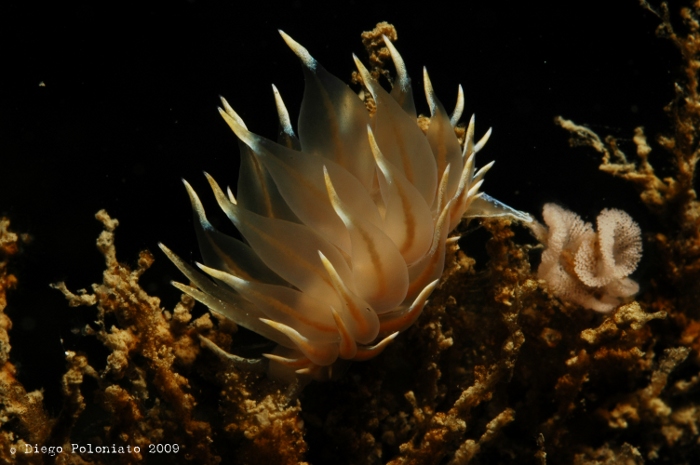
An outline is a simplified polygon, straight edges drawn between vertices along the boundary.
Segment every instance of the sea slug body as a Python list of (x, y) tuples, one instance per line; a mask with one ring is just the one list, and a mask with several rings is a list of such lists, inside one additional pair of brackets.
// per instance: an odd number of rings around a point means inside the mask
[(429, 127), (425, 133), (418, 127), (410, 82), (402, 57), (385, 36), (384, 40), (398, 72), (390, 94), (379, 85), (356, 57), (358, 71), (376, 106), (371, 116), (362, 100), (348, 86), (327, 72), (304, 48), (280, 30), (283, 39), (301, 61), (306, 82), (296, 136), (278, 90), (273, 86), (282, 131), (277, 143), (252, 133), (224, 98), (219, 112), (240, 140), (241, 165), (236, 196), (222, 190), (210, 175), (206, 175), (219, 205), (245, 238), (243, 242), (214, 230), (195, 191), (185, 182), (194, 212), (198, 240), (205, 265), (197, 264), (213, 281), (161, 245), (171, 260), (197, 287), (173, 284), (217, 313), (276, 342), (279, 348), (267, 356), (271, 371), (285, 370), (320, 377), (337, 359), (366, 360), (379, 354), (400, 332), (410, 326), (420, 314), (443, 271), (448, 233), (465, 217), (506, 216), (529, 222), (530, 216), (512, 209), (480, 192), (484, 176), (493, 163), (475, 170), (475, 156), (489, 138), (490, 130), (475, 143), (473, 116), (462, 145), (453, 131), (462, 114), (464, 103), (461, 87), (455, 112), (449, 116), (434, 94), (428, 75), (424, 71), (424, 87), (431, 114)]

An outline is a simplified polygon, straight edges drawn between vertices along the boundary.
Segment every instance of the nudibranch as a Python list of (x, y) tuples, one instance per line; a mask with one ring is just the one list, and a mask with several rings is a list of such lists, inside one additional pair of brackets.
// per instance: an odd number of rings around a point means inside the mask
[(293, 372), (321, 378), (338, 359), (365, 360), (376, 356), (419, 316), (444, 269), (448, 235), (464, 217), (507, 216), (529, 223), (531, 216), (508, 207), (479, 191), (493, 162), (476, 171), (475, 156), (488, 140), (491, 129), (475, 143), (473, 116), (461, 144), (454, 130), (462, 114), (465, 100), (460, 86), (455, 111), (449, 116), (434, 94), (428, 75), (424, 70), (424, 87), (431, 116), (426, 132), (418, 127), (411, 85), (402, 57), (385, 36), (384, 40), (398, 72), (390, 93), (374, 80), (358, 58), (353, 57), (364, 85), (375, 103), (371, 115), (362, 99), (344, 83), (326, 71), (302, 46), (280, 30), (283, 39), (301, 61), (305, 78), (305, 89), (296, 134), (278, 90), (273, 86), (281, 129), (278, 143), (252, 133), (223, 97), (220, 113), (240, 141), (241, 163), (236, 197), (229, 188), (226, 194), (211, 176), (206, 175), (219, 205), (240, 232), (245, 241), (227, 236), (213, 228), (196, 193), (185, 180), (195, 218), (196, 230), (204, 264), (197, 264), (212, 280), (161, 245), (162, 249), (195, 287), (172, 283), (179, 289), (208, 306), (210, 310), (279, 344), (268, 357), (270, 373)]

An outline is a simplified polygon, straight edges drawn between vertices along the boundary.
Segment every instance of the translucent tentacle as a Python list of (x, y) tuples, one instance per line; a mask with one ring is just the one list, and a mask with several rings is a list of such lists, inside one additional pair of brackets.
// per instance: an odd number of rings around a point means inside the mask
[(307, 50), (282, 31), (279, 31), (285, 42), (301, 60), (305, 77), (305, 89), (299, 119), (298, 129), (301, 147), (304, 152), (332, 160), (342, 165), (359, 180), (367, 190), (371, 187), (374, 175), (374, 164), (366, 141), (363, 137), (369, 118), (363, 103), (347, 85), (327, 71), (313, 59)]
[(333, 315), (337, 322), (336, 315), (342, 316), (343, 323), (341, 329), (347, 329), (352, 337), (352, 339), (364, 344), (372, 342), (376, 337), (378, 333), (379, 321), (377, 315), (366, 301), (357, 295), (349, 287), (340, 277), (331, 262), (319, 250), (318, 254), (325, 268), (342, 303), (338, 312), (332, 309)]
[(384, 42), (391, 54), (397, 74), (394, 84), (392, 88), (391, 95), (397, 102), (402, 109), (412, 118), (416, 118), (416, 111), (414, 102), (410, 77), (408, 75), (404, 61), (398, 51), (387, 37), (383, 36)]
[(158, 244), (160, 248), (185, 276), (196, 285), (198, 289), (175, 282), (171, 283), (177, 288), (207, 306), (212, 311), (227, 318), (236, 323), (286, 347), (293, 347), (291, 341), (281, 334), (271, 330), (260, 323), (259, 318), (265, 315), (259, 309), (231, 289), (215, 283), (186, 263), (162, 244)]
[[(426, 136), (433, 152), (437, 167), (438, 173), (443, 173), (448, 164), (456, 168), (461, 167), (463, 163), (462, 152), (449, 117), (443, 106), (434, 94), (433, 88), (426, 69), (424, 67), (424, 82), (426, 97), (429, 103), (431, 111), (431, 115), (430, 124)], [(450, 171), (446, 192), (447, 198), (451, 198), (458, 189), (460, 178), (460, 169), (455, 169)]]
[(371, 125), (378, 145), (386, 158), (403, 171), (404, 176), (418, 189), (428, 205), (432, 205), (436, 193), (437, 179), (437, 169), (431, 148), (423, 133), (418, 127), (414, 118), (410, 117), (388, 93), (376, 82), (358, 58), (354, 56), (356, 65), (365, 85), (369, 90), (376, 103), (376, 111), (373, 116)]
[(207, 176), (220, 207), (243, 235), (255, 252), (266, 265), (289, 283), (313, 297), (326, 302), (330, 305), (338, 305), (339, 301), (326, 271), (317, 254), (320, 249), (332, 263), (344, 281), (352, 280), (352, 274), (344, 258), (338, 250), (307, 226), (290, 222), (262, 217), (230, 203), (214, 180)]
[(380, 332), (384, 334), (392, 332), (399, 332), (411, 326), (421, 313), (427, 303), (427, 299), (439, 282), (439, 279), (427, 285), (416, 298), (414, 302), (409, 307), (402, 311), (382, 315), (380, 325)]
[(326, 304), (315, 300), (300, 291), (285, 287), (247, 281), (228, 273), (212, 269), (200, 264), (199, 267), (208, 274), (224, 282), (261, 310), (267, 317), (293, 328), (306, 337), (311, 337), (318, 341), (333, 342), (338, 340), (338, 335), (335, 324)]
[(349, 251), (349, 239), (347, 231), (338, 217), (334, 214), (325, 190), (323, 174), (323, 166), (327, 168), (338, 188), (338, 192), (351, 210), (362, 213), (366, 219), (376, 225), (382, 225), (382, 220), (372, 199), (357, 179), (343, 167), (329, 160), (289, 149), (252, 133), (240, 125), (223, 111), (222, 116), (240, 139), (254, 151), (270, 174), (284, 199), (295, 214), (302, 222), (317, 230), (328, 240), (347, 252)]
[(408, 285), (408, 272), (403, 258), (394, 244), (388, 236), (378, 228), (365, 220), (349, 211), (339, 197), (326, 170), (325, 179), (329, 197), (334, 209), (345, 225), (351, 237), (353, 263), (352, 272), (359, 293), (378, 313), (382, 309), (395, 307), (403, 301)]
[(324, 343), (312, 342), (293, 328), (279, 322), (268, 319), (260, 319), (265, 323), (286, 336), (295, 343), (298, 349), (315, 364), (321, 366), (327, 366), (331, 364), (338, 358), (338, 343)]
[(300, 142), (293, 130), (288, 111), (276, 86), (273, 83), (272, 87), (279, 119), (280, 123), (280, 132), (278, 142), (285, 147), (296, 150), (300, 150), (301, 148)]
[(529, 223), (533, 221), (532, 216), (528, 213), (517, 210), (483, 193), (473, 200), (469, 208), (463, 216), (470, 218), (477, 217), (486, 217), (490, 218), (497, 217), (509, 217), (520, 222)]
[(207, 218), (202, 204), (196, 193), (187, 181), (183, 180), (190, 199), (195, 220), (194, 225), (203, 259), (206, 265), (219, 269), (226, 270), (250, 279), (276, 284), (281, 284), (285, 281), (271, 270), (249, 246), (234, 238), (219, 232), (211, 225)]
[(375, 357), (381, 353), (396, 337), (400, 333), (396, 332), (381, 340), (380, 342), (373, 346), (369, 347), (359, 347), (356, 355), (353, 360), (360, 361), (364, 361)]
[(391, 162), (386, 159), (379, 148), (370, 127), (367, 128), (370, 145), (376, 162), (386, 182), (382, 184), (382, 189), (386, 211), (384, 222), (384, 231), (397, 246), (405, 261), (409, 265), (417, 261), (423, 256), (430, 246), (433, 229), (431, 212), (420, 193)]
[(461, 84), (458, 87), (458, 95), (456, 105), (454, 110), (450, 118), (451, 123), (454, 128), (459, 122), (463, 113), (464, 107), (464, 93)]

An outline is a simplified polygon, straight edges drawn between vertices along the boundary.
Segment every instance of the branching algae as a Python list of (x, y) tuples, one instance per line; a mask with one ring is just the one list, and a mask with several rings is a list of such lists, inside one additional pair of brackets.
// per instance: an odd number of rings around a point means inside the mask
[[(156, 447), (174, 463), (387, 463), (396, 464), (537, 463), (611, 464), (616, 463), (693, 463), (700, 455), (700, 315), (697, 304), (700, 293), (700, 215), (693, 185), (698, 149), (700, 41), (700, 6), (682, 10), (684, 33), (672, 27), (668, 8), (661, 6), (659, 35), (669, 38), (682, 52), (686, 73), (676, 85), (677, 98), (667, 107), (673, 132), (657, 140), (674, 162), (674, 175), (659, 179), (650, 162), (656, 155), (640, 127), (635, 132), (638, 162), (631, 162), (610, 136), (603, 140), (589, 129), (559, 117), (558, 123), (572, 133), (572, 142), (592, 147), (603, 155), (602, 169), (638, 185), (643, 203), (660, 219), (658, 230), (645, 231), (644, 251), (653, 250), (659, 273), (634, 301), (635, 283), (627, 277), (639, 261), (639, 230), (628, 217), (602, 218), (596, 232), (573, 220), (584, 233), (555, 263), (579, 282), (605, 314), (587, 310), (582, 299), (570, 299), (530, 264), (542, 247), (517, 241), (512, 218), (526, 219), (501, 204), (489, 202), (481, 207), (507, 211), (508, 215), (477, 220), (491, 236), (486, 245), (488, 260), (477, 270), (475, 260), (462, 252), (457, 241), (441, 238), (445, 265), (441, 277), (421, 282), (435, 288), (420, 315), (374, 359), (348, 366), (336, 361), (374, 342), (368, 334), (340, 340), (346, 322), (337, 310), (328, 314), (335, 328), (331, 380), (306, 384), (280, 382), (267, 375), (262, 362), (239, 356), (237, 325), (215, 313), (192, 317), (194, 300), (186, 294), (174, 309), (166, 310), (137, 283), (155, 258), (143, 251), (134, 270), (118, 262), (113, 242), (117, 222), (101, 211), (97, 218), (106, 226), (97, 243), (107, 262), (102, 284), (94, 284), (91, 292), (74, 293), (59, 283), (71, 306), (86, 305), (97, 308), (97, 320), (80, 331), (105, 347), (108, 355), (66, 351), (67, 370), (63, 378), (64, 407), (54, 418), (43, 409), (41, 392), (28, 393), (16, 379), (8, 356), (10, 319), (0, 312), (0, 456), (4, 463), (147, 463), (164, 457), (149, 454)], [(364, 36), (373, 67), (358, 76), (370, 89), (363, 96), (369, 112), (381, 112), (382, 98), (367, 80), (387, 74), (382, 63), (391, 55), (380, 36), (396, 40), (394, 28), (384, 24)], [(0, 221), (0, 311), (4, 309), (6, 292), (18, 283), (5, 269), (19, 239)], [(368, 177), (368, 197), (373, 203), (403, 181), (390, 185), (391, 165), (383, 161), (383, 151), (372, 151), (372, 131), (366, 147), (386, 177), (374, 190)], [(326, 169), (324, 192), (336, 214), (351, 216), (342, 206), (331, 169)], [(320, 372), (319, 359), (295, 342), (304, 357), (301, 376)], [(230, 124), (245, 143), (252, 137), (227, 109)], [(443, 163), (435, 186), (450, 185), (451, 164)], [(193, 286), (187, 293), (215, 307), (217, 295), (202, 297)], [(234, 211), (237, 200), (218, 191), (219, 202)], [(470, 144), (469, 128), (453, 128), (462, 144)], [(324, 253), (330, 283), (337, 264)], [(466, 220), (454, 225), (456, 235), (467, 233)], [(420, 116), (420, 127), (429, 133), (433, 122)], [(404, 311), (404, 294), (390, 303)], [(445, 194), (435, 210), (444, 210), (450, 196)], [(458, 192), (460, 180), (442, 190)], [(283, 328), (288, 343), (298, 336)], [(291, 356), (279, 355), (287, 365), (294, 365)], [(434, 229), (442, 214), (430, 215)], [(353, 257), (350, 247), (338, 260)], [(204, 269), (225, 285), (224, 277)], [(244, 278), (228, 284), (237, 290)], [(549, 210), (570, 218), (554, 205)], [(294, 132), (284, 131), (293, 146)], [(550, 237), (547, 244), (566, 244)], [(365, 301), (379, 298), (368, 292)], [(301, 283), (286, 289), (300, 291)], [(404, 209), (405, 218), (416, 212)]]

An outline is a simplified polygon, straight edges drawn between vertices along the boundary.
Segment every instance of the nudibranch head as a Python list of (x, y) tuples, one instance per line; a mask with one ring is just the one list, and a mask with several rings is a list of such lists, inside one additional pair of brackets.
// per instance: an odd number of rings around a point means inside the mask
[(465, 106), (461, 86), (455, 111), (450, 116), (436, 97), (426, 71), (424, 87), (431, 114), (428, 128), (424, 133), (417, 124), (411, 86), (403, 60), (389, 40), (384, 38), (398, 72), (391, 93), (384, 90), (356, 57), (355, 61), (364, 85), (375, 103), (371, 116), (362, 100), (344, 83), (327, 72), (302, 46), (280, 31), (287, 44), (302, 62), (306, 83), (296, 136), (278, 90), (273, 86), (281, 128), (278, 143), (252, 133), (224, 99), (219, 112), (240, 140), (241, 160), (237, 196), (225, 191), (207, 174), (217, 202), (244, 238), (245, 242), (223, 234), (212, 227), (194, 190), (185, 182), (192, 205), (204, 265), (197, 264), (213, 281), (163, 247), (164, 251), (197, 288), (174, 283), (179, 288), (217, 313), (276, 342), (280, 347), (268, 356), (271, 368), (281, 368), (318, 376), (338, 359), (365, 360), (377, 355), (403, 330), (416, 321), (443, 272), (448, 235), (465, 216), (510, 216), (529, 222), (529, 216), (512, 209), (479, 192), (491, 163), (476, 171), (474, 157), (490, 137), (491, 130), (475, 143), (473, 116), (461, 144), (454, 131)]

